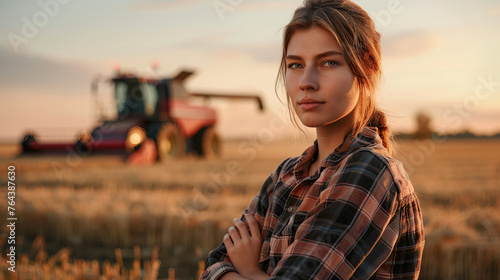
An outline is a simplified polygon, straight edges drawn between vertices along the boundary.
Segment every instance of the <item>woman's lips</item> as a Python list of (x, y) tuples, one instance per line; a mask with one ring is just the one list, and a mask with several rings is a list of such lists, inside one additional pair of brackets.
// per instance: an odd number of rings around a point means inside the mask
[(305, 99), (301, 99), (298, 103), (299, 105), (302, 109), (307, 111), (316, 109), (317, 108), (324, 104), (326, 102), (324, 102), (309, 98), (303, 98)]

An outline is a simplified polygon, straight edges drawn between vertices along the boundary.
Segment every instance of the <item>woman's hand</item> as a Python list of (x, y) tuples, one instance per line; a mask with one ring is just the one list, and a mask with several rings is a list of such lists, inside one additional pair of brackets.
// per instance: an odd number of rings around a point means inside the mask
[(246, 223), (243, 222), (239, 219), (234, 219), (234, 225), (229, 228), (228, 233), (224, 237), (223, 241), (226, 247), (230, 260), (240, 275), (252, 279), (257, 279), (254, 277), (263, 278), (259, 276), (269, 277), (261, 269), (259, 263), (260, 252), (262, 241), (258, 224), (251, 213), (245, 213)]

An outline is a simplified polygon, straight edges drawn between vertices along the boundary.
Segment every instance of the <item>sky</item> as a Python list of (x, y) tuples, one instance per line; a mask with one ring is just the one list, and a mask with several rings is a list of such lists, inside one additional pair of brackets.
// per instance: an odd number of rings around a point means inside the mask
[[(283, 29), (291, 18), (295, 9), (303, 3), (299, 0), (101, 0), (2, 0), (0, 4), (0, 116), (2, 123), (0, 139), (17, 141), (29, 130), (45, 134), (59, 133), (72, 135), (96, 124), (96, 108), (90, 93), (90, 81), (98, 75), (111, 75), (115, 66), (142, 74), (152, 74), (151, 63), (159, 63), (158, 75), (173, 76), (183, 69), (195, 70), (196, 74), (187, 81), (188, 90), (227, 93), (259, 93), (266, 103), (266, 112), (259, 112), (254, 104), (247, 102), (213, 102), (219, 113), (218, 129), (223, 137), (242, 137), (253, 134), (270, 126), (274, 117), (287, 118), (286, 108), (276, 96), (274, 85), (279, 64)], [(414, 116), (418, 111), (432, 116), (434, 129), (443, 132), (452, 132), (467, 129), (484, 134), (500, 131), (500, 35), (500, 2), (493, 0), (466, 1), (462, 0), (354, 0), (372, 16), (382, 37), (383, 80), (379, 90), (377, 104), (388, 114), (391, 128), (396, 131), (410, 132), (415, 129)], [(291, 126), (279, 133), (285, 135), (297, 130)], [(284, 92), (278, 92), (279, 97), (284, 100)]]

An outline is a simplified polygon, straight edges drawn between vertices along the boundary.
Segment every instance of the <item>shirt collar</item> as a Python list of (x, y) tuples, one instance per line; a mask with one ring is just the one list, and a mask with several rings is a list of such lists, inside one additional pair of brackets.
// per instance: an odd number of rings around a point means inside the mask
[[(320, 165), (320, 170), (338, 163), (347, 155), (360, 148), (370, 146), (382, 145), (382, 141), (378, 134), (378, 129), (374, 127), (364, 127), (354, 138), (349, 147), (343, 151), (340, 152), (338, 148), (329, 155), (327, 157)], [(299, 158), (293, 172), (295, 176), (298, 180), (308, 177), (308, 172), (310, 164), (318, 157), (318, 147), (317, 140), (315, 140), (313, 145), (306, 149)], [(350, 138), (350, 133), (348, 133), (344, 139), (342, 144)]]

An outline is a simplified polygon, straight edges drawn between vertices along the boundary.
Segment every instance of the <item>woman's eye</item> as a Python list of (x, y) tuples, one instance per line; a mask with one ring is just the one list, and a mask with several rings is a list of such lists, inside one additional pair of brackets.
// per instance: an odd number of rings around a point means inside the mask
[(323, 64), (326, 66), (331, 67), (336, 66), (339, 64), (335, 61), (327, 61)]
[(287, 67), (291, 69), (294, 69), (301, 68), (301, 65), (297, 63), (289, 63)]

